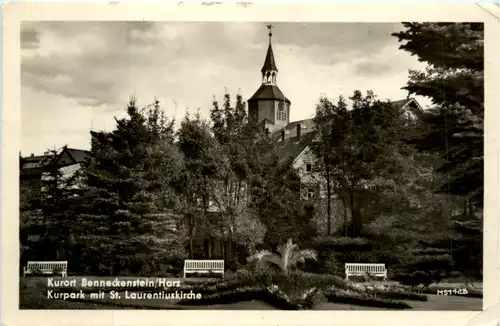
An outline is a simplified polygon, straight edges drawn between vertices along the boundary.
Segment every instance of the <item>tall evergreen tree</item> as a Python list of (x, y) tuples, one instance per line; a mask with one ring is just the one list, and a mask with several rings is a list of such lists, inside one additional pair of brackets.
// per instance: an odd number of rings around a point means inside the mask
[(30, 210), (22, 212), (20, 229), (22, 240), (26, 240), (28, 234), (38, 235), (39, 239), (35, 248), (31, 248), (30, 253), (34, 259), (57, 260), (66, 260), (70, 258), (73, 241), (73, 230), (75, 223), (75, 216), (77, 212), (76, 206), (82, 190), (79, 186), (80, 176), (79, 170), (74, 173), (69, 173), (62, 170), (62, 166), (58, 164), (58, 160), (60, 151), (54, 150), (49, 150), (43, 162), (43, 171), (40, 184), (41, 187), (39, 195), (33, 197), (25, 203)]
[(93, 232), (82, 233), (81, 241), (89, 243), (84, 254), (101, 266), (98, 270), (114, 275), (127, 273), (140, 274), (159, 272), (168, 256), (179, 250), (175, 233), (172, 229), (171, 216), (165, 214), (165, 200), (159, 172), (174, 174), (174, 169), (158, 171), (158, 150), (166, 149), (161, 144), (162, 132), (154, 129), (159, 125), (157, 116), (149, 119), (137, 107), (135, 99), (131, 99), (127, 108), (128, 117), (117, 120), (117, 128), (111, 132), (92, 132), (92, 146), (86, 171), (86, 181), (89, 191), (86, 221), (82, 221), (81, 226), (93, 226)]
[[(464, 196), (465, 208), (462, 220), (455, 224), (452, 246), (456, 248), (454, 256), (458, 266), (474, 266), (476, 271), (471, 273), (476, 277), (482, 273), (482, 213), (484, 185), (484, 23), (404, 23), (405, 30), (394, 34), (402, 44), (400, 48), (418, 57), (419, 61), (427, 63), (427, 68), (423, 71), (410, 71), (409, 79), (405, 88), (411, 93), (428, 97), (432, 100), (433, 105), (423, 116), (418, 132), (410, 140), (423, 151), (439, 153), (444, 161), (438, 168), (445, 178), (438, 190), (446, 194)], [(475, 264), (463, 264), (464, 257), (475, 259)]]
[(409, 81), (405, 87), (410, 93), (428, 97), (432, 100), (433, 106), (423, 117), (421, 130), (415, 141), (423, 150), (440, 152), (445, 161), (438, 170), (445, 174), (447, 179), (439, 190), (447, 193), (467, 196), (475, 206), (481, 207), (483, 202), (483, 190), (484, 132), (483, 128), (484, 114), (484, 25), (480, 23), (404, 23), (405, 30), (394, 34), (402, 44), (400, 48), (417, 56), (419, 60), (427, 64), (425, 71), (410, 71)]

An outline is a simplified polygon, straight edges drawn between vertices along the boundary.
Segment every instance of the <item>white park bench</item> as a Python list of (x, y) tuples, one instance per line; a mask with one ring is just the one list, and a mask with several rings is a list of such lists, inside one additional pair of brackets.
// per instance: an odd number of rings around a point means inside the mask
[(224, 260), (185, 260), (184, 267), (184, 279), (187, 273), (220, 273), (224, 276)]
[(23, 276), (26, 276), (26, 274), (32, 274), (38, 272), (45, 274), (54, 274), (56, 271), (61, 273), (63, 277), (67, 277), (67, 271), (68, 261), (29, 261), (23, 271)]
[(349, 276), (356, 276), (371, 275), (381, 277), (385, 280), (387, 279), (387, 269), (385, 268), (385, 264), (361, 263), (346, 263), (345, 266), (346, 280), (348, 280)]

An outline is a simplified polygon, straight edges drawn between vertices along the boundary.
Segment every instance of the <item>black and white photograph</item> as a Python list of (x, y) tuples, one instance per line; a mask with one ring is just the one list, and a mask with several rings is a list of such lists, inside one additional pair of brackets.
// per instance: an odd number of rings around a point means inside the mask
[(483, 240), (485, 213), (485, 22), (473, 21), (444, 21), (330, 22), (268, 20), (250, 21), (152, 21), (138, 20), (22, 21), (20, 27), (20, 95), (18, 267), (19, 285), (18, 310), (171, 310), (430, 311), (482, 311), (485, 261)]

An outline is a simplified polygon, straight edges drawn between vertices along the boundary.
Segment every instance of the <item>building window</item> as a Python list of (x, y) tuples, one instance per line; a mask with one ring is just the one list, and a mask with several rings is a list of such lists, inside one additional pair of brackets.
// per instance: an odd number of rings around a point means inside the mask
[(25, 163), (24, 166), (24, 168), (36, 168), (42, 166), (38, 163)]
[(305, 167), (307, 173), (313, 172), (312, 171), (312, 165), (311, 163), (307, 163)]
[(286, 111), (284, 107), (284, 103), (283, 102), (279, 102), (278, 107), (278, 115), (277, 119), (282, 121), (286, 121)]

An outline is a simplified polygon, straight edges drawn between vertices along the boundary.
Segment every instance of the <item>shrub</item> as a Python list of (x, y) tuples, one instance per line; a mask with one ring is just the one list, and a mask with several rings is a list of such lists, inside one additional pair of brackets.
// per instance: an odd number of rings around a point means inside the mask
[(441, 271), (437, 270), (426, 271), (418, 270), (410, 274), (400, 274), (393, 277), (393, 279), (399, 282), (404, 285), (412, 286), (416, 286), (421, 285), (428, 286), (433, 283), (437, 283), (441, 280), (443, 276)]
[[(252, 268), (242, 269), (229, 275), (224, 282), (212, 283), (206, 282), (187, 286), (186, 290), (190, 289), (204, 295), (210, 295), (210, 298), (218, 298), (217, 294), (231, 297), (234, 291), (238, 292), (247, 289), (252, 289), (259, 286), (265, 286), (273, 297), (260, 298), (268, 303), (282, 307), (286, 300), (287, 305), (295, 307), (294, 309), (311, 309), (315, 307), (320, 303), (327, 301), (320, 289), (330, 286), (346, 287), (345, 281), (340, 278), (333, 275), (322, 275), (310, 273), (306, 273), (295, 270), (286, 273), (277, 271), (272, 269), (266, 270), (258, 269), (253, 272)], [(234, 295), (235, 300), (245, 300), (243, 294)], [(251, 295), (247, 298), (254, 298)]]
[(317, 237), (313, 242), (313, 248), (317, 250), (323, 250), (327, 249), (337, 251), (351, 252), (352, 251), (367, 251), (373, 249), (373, 243), (369, 239), (363, 238), (337, 237)]
[(301, 309), (312, 309), (316, 308), (321, 304), (328, 301), (323, 292), (324, 291), (314, 288), (313, 288), (308, 291), (301, 297), (301, 302), (297, 305)]
[(41, 269), (42, 268), (37, 267), (33, 267), (31, 271), (32, 271), (31, 275), (34, 276), (43, 276), (44, 274)]
[(258, 268), (268, 270), (269, 268), (279, 270), (285, 273), (287, 273), (295, 268), (300, 264), (305, 262), (307, 260), (317, 260), (317, 255), (316, 251), (308, 249), (299, 249), (298, 245), (293, 243), (291, 237), (286, 244), (279, 246), (276, 253), (271, 253), (270, 251), (264, 250), (258, 252), (248, 258), (249, 262), (254, 264)]
[(278, 308), (287, 310), (308, 309), (312, 309), (316, 307), (320, 304), (326, 302), (326, 298), (319, 289), (313, 288), (303, 291), (299, 291), (289, 294), (277, 285), (273, 284), (268, 286), (262, 285), (257, 285), (226, 284), (222, 287), (221, 285), (203, 288), (197, 288), (197, 291), (203, 295), (201, 299), (189, 300), (183, 300), (178, 304), (187, 305), (193, 305), (226, 304), (243, 301), (256, 300), (262, 300)]
[(239, 261), (237, 258), (233, 258), (227, 262), (227, 266), (226, 266), (228, 271), (233, 271), (231, 272), (237, 271), (243, 267), (243, 266)]
[(309, 273), (298, 271), (292, 271), (288, 273), (281, 273), (274, 271), (267, 272), (261, 271), (253, 273), (241, 271), (235, 274), (232, 279), (233, 282), (238, 282), (242, 284), (262, 284), (268, 286), (273, 285), (277, 285), (287, 293), (301, 292), (314, 287), (321, 289), (322, 288), (330, 286), (335, 286), (341, 288), (348, 288), (347, 283), (341, 278), (334, 275), (329, 275)]
[(189, 300), (184, 300), (178, 303), (184, 305), (200, 305), (223, 304), (229, 304), (244, 301), (257, 300), (261, 300), (266, 302), (281, 309), (290, 310), (294, 310), (298, 308), (290, 303), (287, 296), (282, 292), (275, 289), (271, 289), (261, 285), (255, 285), (251, 286), (244, 286), (225, 291), (212, 293), (208, 295), (204, 295), (201, 299)]
[(357, 292), (368, 294), (372, 295), (376, 297), (391, 299), (407, 300), (422, 301), (427, 301), (428, 299), (426, 295), (411, 292), (411, 290), (402, 286), (369, 284), (368, 285), (362, 284), (357, 284), (352, 286), (353, 290)]
[(62, 276), (65, 269), (61, 267), (57, 266), (59, 267), (55, 267), (53, 270), (53, 274), (55, 275)]
[(398, 261), (394, 254), (380, 251), (377, 251), (377, 245), (371, 238), (330, 237), (318, 237), (313, 242), (313, 249), (317, 251), (318, 255), (318, 262), (309, 262), (306, 269), (311, 272), (316, 272), (340, 275), (344, 276), (344, 271), (345, 263), (368, 263), (366, 262), (393, 264)]

